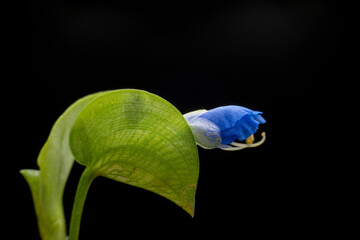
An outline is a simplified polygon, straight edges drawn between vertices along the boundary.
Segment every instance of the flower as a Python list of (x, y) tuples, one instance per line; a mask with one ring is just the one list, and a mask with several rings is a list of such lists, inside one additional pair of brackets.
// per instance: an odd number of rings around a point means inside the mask
[[(190, 127), (194, 135), (197, 144), (206, 149), (220, 148), (224, 150), (238, 150), (249, 147), (255, 147), (261, 145), (265, 140), (265, 134), (263, 131), (261, 141), (253, 144), (254, 138), (253, 134), (257, 131), (259, 124), (263, 124), (266, 123), (265, 119), (261, 116), (262, 112), (254, 111), (244, 107), (232, 105), (220, 107), (208, 111), (204, 109), (187, 113), (184, 116)], [(240, 140), (238, 141), (246, 140), (246, 143), (238, 143), (234, 140)]]

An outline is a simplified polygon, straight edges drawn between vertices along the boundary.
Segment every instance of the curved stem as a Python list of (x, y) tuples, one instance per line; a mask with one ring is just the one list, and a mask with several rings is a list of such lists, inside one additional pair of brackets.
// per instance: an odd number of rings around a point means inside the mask
[(69, 234), (69, 240), (77, 240), (79, 236), (80, 227), (81, 219), (82, 214), (85, 201), (90, 185), (96, 176), (92, 170), (87, 168), (86, 168), (80, 178), (76, 193), (71, 216)]

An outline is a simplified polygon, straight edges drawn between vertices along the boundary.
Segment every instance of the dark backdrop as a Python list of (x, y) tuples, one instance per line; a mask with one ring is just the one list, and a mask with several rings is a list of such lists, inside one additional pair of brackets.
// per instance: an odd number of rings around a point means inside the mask
[[(259, 129), (267, 132), (268, 139), (262, 147), (234, 152), (199, 149), (200, 161), (200, 175), (197, 193), (195, 217), (191, 217), (171, 202), (152, 193), (103, 178), (96, 179), (91, 186), (84, 211), (80, 239), (113, 239), (144, 236), (163, 238), (211, 235), (239, 237), (246, 236), (307, 236), (313, 230), (326, 228), (322, 223), (328, 206), (321, 196), (325, 185), (319, 174), (324, 160), (313, 152), (313, 145), (318, 138), (314, 123), (321, 121), (316, 108), (319, 93), (326, 91), (326, 83), (342, 73), (338, 65), (342, 49), (342, 17), (338, 5), (324, 1), (248, 1), (232, 3), (209, 3), (204, 4), (184, 3), (159, 4), (151, 2), (144, 4), (125, 4), (108, 1), (32, 1), (28, 3), (21, 27), (19, 67), (12, 80), (21, 99), (15, 111), (21, 122), (16, 129), (21, 139), (22, 151), (16, 150), (15, 173), (16, 192), (13, 197), (18, 213), (10, 222), (18, 225), (15, 238), (39, 239), (30, 191), (26, 183), (16, 171), (25, 168), (36, 168), (36, 158), (55, 120), (69, 105), (82, 96), (104, 90), (127, 88), (143, 89), (159, 95), (169, 101), (183, 113), (202, 108), (210, 109), (219, 106), (234, 104), (261, 111), (268, 122)], [(83, 167), (75, 163), (64, 196), (66, 216), (69, 221), (74, 193)]]

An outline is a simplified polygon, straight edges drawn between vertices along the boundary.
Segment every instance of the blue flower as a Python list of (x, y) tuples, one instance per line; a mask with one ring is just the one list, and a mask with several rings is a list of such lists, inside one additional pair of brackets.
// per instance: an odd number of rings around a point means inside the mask
[[(262, 112), (254, 111), (244, 107), (232, 105), (220, 107), (208, 111), (206, 110), (198, 110), (185, 114), (184, 116), (190, 127), (194, 135), (196, 141), (199, 146), (207, 149), (220, 148), (224, 150), (239, 150), (248, 147), (254, 147), (262, 144), (265, 140), (265, 133), (262, 133), (262, 140), (257, 143), (252, 143), (254, 139), (253, 134), (257, 131), (259, 124), (263, 124), (266, 123), (265, 119), (261, 116)], [(246, 144), (234, 142), (236, 140), (240, 140), (238, 141), (246, 140)]]

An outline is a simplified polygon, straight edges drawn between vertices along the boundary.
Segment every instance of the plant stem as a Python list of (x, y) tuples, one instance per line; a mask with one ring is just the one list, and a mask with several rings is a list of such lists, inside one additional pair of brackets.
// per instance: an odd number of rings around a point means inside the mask
[(69, 240), (78, 240), (80, 228), (81, 218), (85, 201), (90, 185), (96, 176), (92, 170), (88, 168), (86, 168), (80, 178), (76, 193), (71, 216), (69, 234)]

